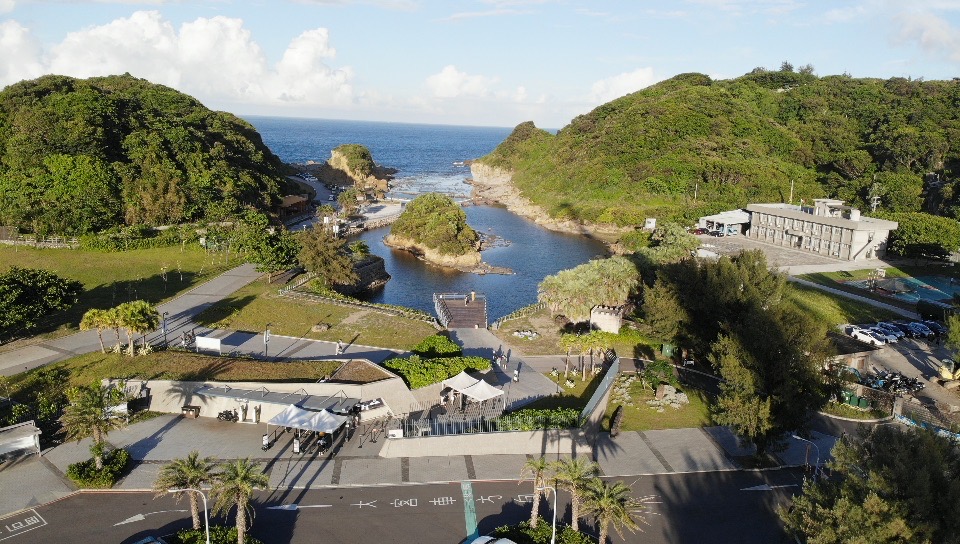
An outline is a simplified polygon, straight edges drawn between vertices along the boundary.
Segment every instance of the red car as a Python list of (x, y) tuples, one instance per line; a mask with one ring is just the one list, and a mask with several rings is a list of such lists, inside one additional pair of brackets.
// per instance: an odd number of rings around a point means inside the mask
[(692, 232), (696, 235), (704, 235), (709, 233), (709, 230), (705, 228), (697, 228)]

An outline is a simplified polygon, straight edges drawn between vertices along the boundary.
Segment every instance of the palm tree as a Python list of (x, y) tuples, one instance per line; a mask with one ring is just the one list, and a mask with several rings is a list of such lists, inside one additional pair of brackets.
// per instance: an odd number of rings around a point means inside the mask
[(108, 386), (95, 384), (87, 387), (78, 387), (67, 393), (71, 404), (67, 406), (59, 419), (62, 431), (66, 434), (67, 440), (81, 440), (89, 436), (93, 437), (91, 451), (97, 470), (103, 470), (103, 454), (105, 439), (110, 430), (122, 428), (125, 424), (125, 419), (118, 414), (111, 411), (111, 407), (120, 402), (119, 391)]
[(120, 352), (121, 341), (120, 330), (122, 326), (120, 315), (120, 307), (118, 306), (106, 311), (104, 316), (106, 327), (114, 329), (117, 338), (116, 351)]
[[(162, 468), (154, 484), (154, 490), (158, 496), (166, 495), (170, 489), (182, 489), (191, 488), (198, 489), (214, 480), (216, 464), (212, 457), (199, 458), (199, 451), (193, 451), (185, 458), (172, 460)], [(198, 495), (192, 492), (181, 491), (174, 494), (175, 499), (179, 502), (185, 494), (189, 494), (190, 504), (194, 530), (201, 529)]]
[(252, 516), (252, 510), (249, 505), (250, 498), (254, 489), (266, 487), (269, 482), (269, 478), (262, 470), (257, 463), (245, 458), (221, 465), (221, 471), (216, 477), (211, 491), (214, 498), (213, 512), (228, 512), (235, 504), (237, 508), (236, 523), (238, 538), (238, 544), (244, 544), (248, 525), (247, 517), (249, 512)]
[(612, 523), (618, 535), (623, 538), (623, 527), (633, 532), (640, 527), (637, 522), (647, 523), (643, 516), (636, 516), (640, 512), (645, 512), (649, 509), (647, 505), (653, 497), (646, 497), (639, 499), (632, 497), (630, 487), (619, 481), (608, 483), (598, 478), (593, 478), (587, 485), (584, 506), (587, 512), (593, 514), (600, 529), (599, 544), (605, 544), (607, 541), (609, 526)]
[(571, 492), (571, 503), (572, 515), (571, 528), (577, 532), (581, 506), (584, 499), (588, 485), (599, 472), (599, 465), (582, 457), (567, 459), (562, 459), (553, 463), (554, 473), (554, 479), (558, 487)]
[(98, 334), (98, 338), (102, 353), (106, 353), (102, 335), (103, 330), (110, 327), (109, 311), (95, 308), (85, 312), (81, 319), (79, 326), (81, 330), (89, 330), (96, 329)]
[(160, 316), (155, 307), (146, 301), (141, 300), (137, 300), (120, 305), (117, 309), (121, 325), (125, 328), (129, 344), (129, 355), (134, 356), (134, 343), (132, 337), (135, 334), (144, 334), (157, 328), (160, 322)]
[(541, 494), (540, 490), (544, 487), (546, 479), (545, 474), (551, 467), (551, 463), (543, 457), (527, 459), (521, 470), (520, 479), (520, 483), (529, 480), (533, 482), (534, 489), (532, 509), (530, 523), (531, 528), (536, 528), (539, 515), (539, 509)]

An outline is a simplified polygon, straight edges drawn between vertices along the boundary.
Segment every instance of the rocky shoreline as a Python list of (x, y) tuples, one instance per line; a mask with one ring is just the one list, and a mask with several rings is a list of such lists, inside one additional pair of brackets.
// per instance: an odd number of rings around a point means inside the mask
[(473, 186), (473, 203), (481, 204), (493, 202), (503, 205), (511, 212), (531, 220), (543, 227), (554, 231), (582, 235), (597, 239), (611, 245), (623, 234), (632, 230), (627, 227), (621, 227), (583, 223), (571, 220), (558, 220), (550, 217), (546, 211), (523, 196), (512, 183), (512, 172), (498, 168), (488, 166), (474, 161), (470, 166), (472, 178), (466, 181)]
[(391, 234), (383, 238), (384, 244), (392, 248), (411, 252), (419, 259), (435, 265), (454, 269), (464, 272), (481, 275), (490, 274), (498, 274), (509, 275), (514, 273), (510, 268), (494, 266), (482, 261), (480, 252), (476, 251), (460, 256), (455, 256), (442, 254), (417, 242)]

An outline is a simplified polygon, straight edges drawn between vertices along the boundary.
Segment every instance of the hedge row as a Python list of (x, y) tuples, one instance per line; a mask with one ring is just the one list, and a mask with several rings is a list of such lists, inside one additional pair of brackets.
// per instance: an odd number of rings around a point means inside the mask
[(491, 362), (485, 358), (472, 356), (424, 359), (417, 355), (406, 358), (395, 358), (384, 362), (384, 366), (402, 377), (411, 389), (415, 389), (438, 383), (446, 379), (468, 370), (478, 371), (490, 368)]

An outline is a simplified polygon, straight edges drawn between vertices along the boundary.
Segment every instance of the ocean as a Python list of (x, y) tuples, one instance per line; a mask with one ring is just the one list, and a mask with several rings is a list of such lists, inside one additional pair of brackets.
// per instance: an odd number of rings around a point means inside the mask
[[(407, 252), (393, 250), (381, 242), (389, 232), (389, 227), (367, 231), (356, 237), (368, 243), (371, 252), (384, 258), (387, 271), (392, 277), (385, 287), (362, 297), (368, 301), (400, 305), (433, 313), (432, 293), (477, 291), (487, 294), (489, 320), (494, 320), (537, 300), (537, 286), (544, 277), (606, 253), (603, 243), (581, 236), (549, 231), (498, 206), (466, 206), (468, 223), (476, 230), (500, 236), (510, 244), (483, 251), (483, 261), (515, 270), (513, 275), (478, 275), (449, 270), (419, 261)], [(499, 128), (261, 117), (246, 118), (260, 133), (265, 144), (284, 161), (290, 163), (320, 162), (328, 159), (333, 148), (350, 142), (368, 147), (376, 164), (397, 169), (391, 196), (409, 199), (421, 193), (435, 191), (458, 197), (470, 196), (471, 186), (464, 181), (470, 176), (469, 168), (454, 164), (486, 155), (510, 134), (512, 128)]]

